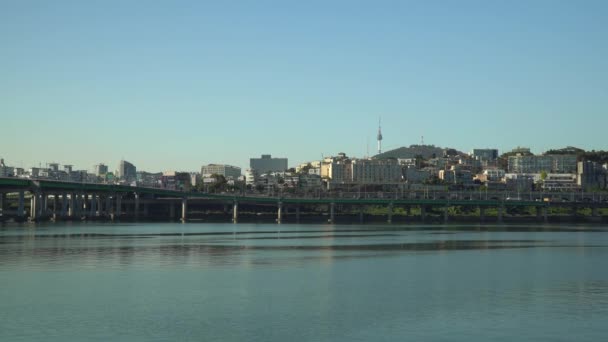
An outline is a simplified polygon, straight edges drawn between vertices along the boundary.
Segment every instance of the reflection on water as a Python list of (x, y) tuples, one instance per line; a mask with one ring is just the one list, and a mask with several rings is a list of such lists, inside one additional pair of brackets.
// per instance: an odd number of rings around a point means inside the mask
[(4, 291), (0, 292), (0, 340), (167, 340), (362, 341), (427, 340), (472, 341), (527, 339), (532, 340), (597, 341), (606, 337), (608, 314), (608, 229), (596, 226), (374, 226), (203, 224), (45, 224), (0, 226), (0, 276)]

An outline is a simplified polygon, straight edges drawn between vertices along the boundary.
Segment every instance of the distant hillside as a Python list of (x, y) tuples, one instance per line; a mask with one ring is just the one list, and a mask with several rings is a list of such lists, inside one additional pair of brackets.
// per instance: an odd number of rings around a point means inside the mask
[[(408, 147), (402, 147), (395, 149), (377, 155), (374, 157), (378, 159), (399, 158), (413, 158), (417, 155), (422, 155), (424, 159), (427, 159), (435, 157), (442, 157), (444, 153), (445, 148), (437, 147), (433, 145), (412, 145)], [(455, 151), (459, 153), (463, 152)]]

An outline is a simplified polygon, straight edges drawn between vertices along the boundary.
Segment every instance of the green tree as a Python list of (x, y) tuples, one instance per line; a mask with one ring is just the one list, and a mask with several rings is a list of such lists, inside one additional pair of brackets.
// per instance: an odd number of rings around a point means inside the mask
[(225, 190), (227, 186), (227, 182), (226, 178), (222, 175), (218, 174), (212, 174), (211, 176), (214, 180), (214, 181), (209, 187), (209, 191), (212, 192), (220, 192)]

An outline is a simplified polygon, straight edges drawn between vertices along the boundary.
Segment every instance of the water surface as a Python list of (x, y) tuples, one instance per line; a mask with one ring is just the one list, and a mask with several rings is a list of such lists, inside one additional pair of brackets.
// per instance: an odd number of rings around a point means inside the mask
[(595, 225), (478, 226), (382, 225), (164, 224), (81, 224), (59, 223), (49, 225), (0, 225), (0, 341), (190, 341), (387, 341), (408, 340), (447, 341), (527, 340), (544, 341), (600, 341), (608, 335), (608, 228)]

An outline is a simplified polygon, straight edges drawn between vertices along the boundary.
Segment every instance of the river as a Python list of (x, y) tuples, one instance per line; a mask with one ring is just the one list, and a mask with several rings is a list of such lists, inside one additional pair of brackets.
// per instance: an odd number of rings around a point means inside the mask
[(0, 227), (0, 341), (406, 341), (601, 341), (608, 335), (608, 226), (590, 225), (348, 225), (146, 223), (126, 224), (98, 223), (52, 223), (44, 224), (6, 224)]

